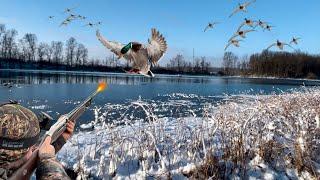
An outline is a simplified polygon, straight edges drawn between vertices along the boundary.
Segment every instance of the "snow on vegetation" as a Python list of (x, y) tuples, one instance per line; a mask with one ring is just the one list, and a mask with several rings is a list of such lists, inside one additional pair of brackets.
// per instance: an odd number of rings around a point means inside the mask
[(84, 178), (117, 179), (143, 179), (147, 178), (176, 179), (306, 179), (318, 179), (320, 175), (320, 88), (304, 88), (295, 92), (264, 96), (240, 96), (236, 98), (229, 98), (224, 103), (204, 105), (202, 109), (203, 113), (201, 117), (197, 116), (183, 117), (160, 117), (154, 114), (155, 108), (149, 103), (139, 100), (128, 105), (127, 109), (133, 108), (132, 113), (125, 112), (120, 118), (110, 120), (108, 116), (109, 110), (99, 107), (94, 108), (95, 120), (82, 126), (85, 130), (78, 131), (57, 156), (63, 162), (65, 166), (77, 173), (78, 179)]

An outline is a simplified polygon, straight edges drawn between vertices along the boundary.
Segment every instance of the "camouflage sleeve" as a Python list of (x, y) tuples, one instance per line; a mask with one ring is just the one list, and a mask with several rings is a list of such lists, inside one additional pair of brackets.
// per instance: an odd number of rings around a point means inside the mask
[(55, 150), (55, 152), (58, 152), (63, 146), (66, 142), (64, 138), (61, 136), (52, 144), (54, 146)]
[(36, 179), (39, 180), (70, 180), (63, 167), (57, 160), (54, 155), (49, 154), (45, 154), (39, 163), (36, 172)]

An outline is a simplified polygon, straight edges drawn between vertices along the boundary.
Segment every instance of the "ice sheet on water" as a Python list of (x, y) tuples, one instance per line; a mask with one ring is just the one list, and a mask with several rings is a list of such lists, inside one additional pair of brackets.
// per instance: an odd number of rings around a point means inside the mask
[[(93, 109), (95, 118), (91, 123), (80, 126), (93, 131), (81, 131), (74, 135), (58, 155), (60, 160), (83, 176), (93, 176), (107, 179), (112, 177), (124, 179), (129, 178), (138, 179), (152, 177), (160, 177), (164, 178), (173, 177), (186, 177), (207, 178), (211, 177), (271, 179), (285, 178), (315, 179), (320, 170), (320, 144), (319, 140), (320, 132), (318, 122), (320, 111), (320, 88), (303, 89), (299, 91), (286, 94), (265, 96), (249, 96), (245, 95), (236, 97), (228, 96), (229, 100), (220, 104), (204, 103), (201, 108), (187, 105), (186, 111), (182, 108), (177, 109), (175, 116), (158, 117), (173, 109), (178, 103), (181, 107), (181, 100), (186, 101), (200, 96), (175, 94), (170, 95), (170, 101), (152, 100), (146, 100), (140, 99), (127, 104), (107, 104)], [(110, 120), (114, 116), (115, 111), (121, 111), (117, 118)], [(188, 111), (200, 112), (198, 117)], [(209, 172), (205, 169), (217, 169), (217, 171)]]
[(47, 108), (49, 106), (45, 105), (37, 105), (35, 106), (30, 106), (31, 109), (43, 110)]

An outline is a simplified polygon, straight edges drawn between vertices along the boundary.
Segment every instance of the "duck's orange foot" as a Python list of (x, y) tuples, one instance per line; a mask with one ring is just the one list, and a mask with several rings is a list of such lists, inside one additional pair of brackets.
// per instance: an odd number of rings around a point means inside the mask
[(127, 71), (127, 73), (134, 74), (138, 74), (139, 72), (139, 70), (137, 69), (129, 69), (131, 70)]

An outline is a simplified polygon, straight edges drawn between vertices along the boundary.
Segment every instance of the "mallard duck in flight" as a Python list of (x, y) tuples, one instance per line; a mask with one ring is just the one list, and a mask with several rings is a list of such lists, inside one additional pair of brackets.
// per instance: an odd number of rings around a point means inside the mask
[(267, 31), (271, 31), (273, 27), (274, 28), (276, 26), (272, 26), (267, 24), (264, 29), (264, 31), (267, 30)]
[(254, 28), (256, 27), (254, 27), (254, 23), (255, 23), (257, 22), (250, 19), (245, 18), (244, 21), (239, 27), (237, 31), (240, 31), (242, 27), (246, 25), (251, 27)]
[(293, 44), (298, 45), (298, 41), (302, 38), (299, 38), (293, 37), (290, 43), (291, 44)]
[(66, 26), (71, 23), (71, 22), (73, 19), (69, 17), (63, 21), (60, 25), (60, 28), (62, 26)]
[(243, 37), (241, 38), (246, 38), (247, 33), (251, 32), (255, 32), (257, 30), (250, 29), (252, 30), (241, 30), (236, 32), (229, 40), (230, 41), (237, 37), (238, 36)]
[(92, 27), (101, 25), (103, 23), (100, 21), (96, 23), (92, 23), (90, 22), (83, 26), (88, 26)]
[(229, 41), (224, 50), (226, 51), (230, 45), (234, 45), (236, 47), (240, 47), (240, 42), (243, 40), (232, 39), (230, 40)]
[(260, 20), (261, 19), (259, 19), (255, 27), (255, 29), (258, 25), (259, 26), (263, 29), (267, 28), (265, 27), (268, 26), (268, 23)]
[(212, 29), (215, 25), (219, 24), (219, 22), (209, 22), (205, 29), (204, 30), (205, 33), (208, 29)]
[(66, 8), (63, 13), (70, 13), (75, 9), (77, 8), (75, 7), (71, 8)]
[(86, 24), (83, 26), (88, 26), (92, 27), (96, 24), (94, 24), (90, 22)]
[(150, 77), (154, 77), (154, 75), (150, 69), (151, 65), (155, 65), (161, 58), (167, 50), (167, 44), (165, 39), (161, 33), (155, 29), (151, 29), (152, 34), (150, 39), (148, 40), (148, 44), (144, 45), (140, 43), (136, 42), (130, 42), (129, 44), (125, 45), (118, 42), (110, 41), (101, 36), (97, 29), (96, 35), (99, 41), (108, 49), (109, 49), (118, 56), (118, 59), (122, 58), (122, 57), (128, 61), (133, 63), (132, 69), (127, 72), (134, 74), (139, 74)]
[(277, 42), (270, 45), (266, 50), (268, 50), (274, 46), (278, 47), (281, 51), (282, 50), (284, 49), (284, 46), (288, 46), (292, 48), (293, 49), (294, 49), (291, 45), (287, 43), (282, 42), (281, 43), (278, 39)]
[(78, 15), (78, 18), (84, 20), (86, 19), (86, 17), (81, 15)]
[(247, 7), (253, 3), (257, 1), (255, 0), (254, 0), (241, 4), (239, 2), (238, 6), (232, 13), (229, 17), (230, 18), (237, 13), (241, 11), (246, 12), (247, 12)]

